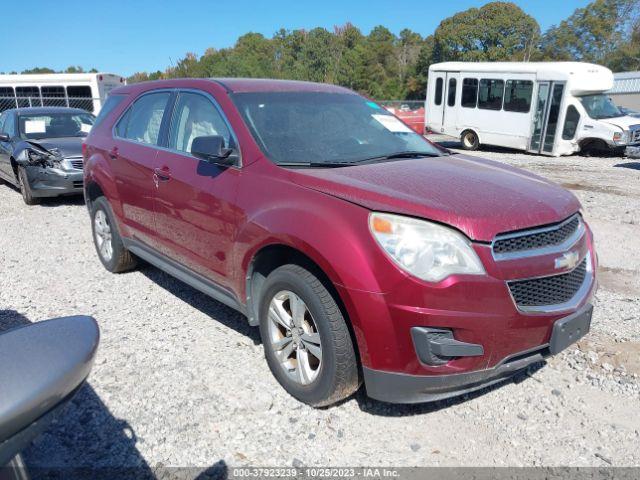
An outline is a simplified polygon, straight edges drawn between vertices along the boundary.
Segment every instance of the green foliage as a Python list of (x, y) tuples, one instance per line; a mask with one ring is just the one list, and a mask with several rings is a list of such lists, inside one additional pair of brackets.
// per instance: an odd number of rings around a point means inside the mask
[(240, 36), (233, 47), (221, 49), (210, 48), (201, 56), (189, 53), (163, 72), (139, 72), (128, 78), (129, 82), (179, 77), (260, 77), (305, 80), (340, 84), (376, 99), (424, 99), (429, 64), (444, 61), (497, 61), (574, 60), (599, 62), (616, 69), (640, 69), (640, 29), (635, 12), (640, 12), (640, 0), (594, 0), (591, 4), (574, 12), (569, 18), (542, 34), (537, 21), (512, 2), (496, 1), (458, 13), (442, 21), (433, 34), (425, 37), (406, 28), (396, 35), (383, 26), (377, 26), (366, 35), (349, 23), (329, 31), (323, 28), (289, 31), (281, 28), (270, 38), (251, 32)]
[(47, 74), (56, 73), (55, 71), (49, 68), (45, 67), (36, 67), (34, 68), (25, 70), (20, 73), (23, 74)]
[(545, 59), (560, 60), (573, 60), (607, 64), (610, 56), (625, 44), (628, 36), (630, 23), (638, 20), (635, 16), (638, 6), (638, 0), (595, 0), (583, 8), (577, 9), (572, 15), (557, 26), (550, 28), (543, 38), (541, 46), (541, 57)]
[(434, 33), (433, 61), (506, 61), (510, 60), (527, 61), (534, 46), (540, 35), (540, 28), (536, 20), (527, 14), (515, 4), (510, 2), (491, 2), (478, 9), (474, 8), (468, 9), (442, 21)]

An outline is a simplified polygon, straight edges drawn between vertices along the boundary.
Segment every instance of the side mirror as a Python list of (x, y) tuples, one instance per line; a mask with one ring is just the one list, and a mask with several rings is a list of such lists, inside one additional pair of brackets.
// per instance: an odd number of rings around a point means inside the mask
[(10, 141), (10, 137), (7, 133), (1, 132), (0, 133), (0, 142), (8, 142)]
[(233, 165), (236, 160), (235, 156), (232, 156), (233, 150), (225, 147), (225, 139), (221, 136), (201, 136), (193, 139), (191, 149), (191, 153), (196, 157), (214, 164), (225, 165)]

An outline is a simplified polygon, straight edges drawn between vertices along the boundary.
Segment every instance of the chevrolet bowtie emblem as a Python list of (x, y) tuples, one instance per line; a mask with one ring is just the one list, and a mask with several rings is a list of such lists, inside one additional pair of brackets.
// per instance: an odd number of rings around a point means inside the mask
[(579, 256), (578, 252), (573, 251), (565, 253), (561, 256), (555, 259), (555, 269), (572, 269), (578, 264), (579, 260)]

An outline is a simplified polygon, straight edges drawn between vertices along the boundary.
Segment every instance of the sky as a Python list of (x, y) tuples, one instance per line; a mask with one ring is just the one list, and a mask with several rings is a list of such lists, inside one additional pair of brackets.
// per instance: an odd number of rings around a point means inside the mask
[[(0, 32), (0, 45), (4, 46), (0, 59), (0, 72), (19, 71), (37, 66), (61, 70), (70, 65), (128, 76), (138, 71), (163, 70), (190, 51), (200, 55), (210, 46), (217, 49), (232, 46), (238, 37), (247, 32), (259, 32), (270, 38), (278, 29), (309, 29), (319, 26), (330, 30), (335, 26), (350, 22), (367, 34), (375, 25), (384, 25), (396, 34), (406, 27), (426, 36), (433, 32), (441, 20), (467, 8), (483, 6), (487, 0), (412, 0), (325, 0), (312, 2), (301, 0), (224, 0), (183, 0), (177, 1), (155, 0), (56, 0), (31, 0), (26, 15), (22, 1), (3, 1), (2, 18), (21, 20), (3, 22)], [(543, 30), (562, 21), (576, 9), (586, 5), (589, 0), (514, 0), (520, 7), (538, 21)]]

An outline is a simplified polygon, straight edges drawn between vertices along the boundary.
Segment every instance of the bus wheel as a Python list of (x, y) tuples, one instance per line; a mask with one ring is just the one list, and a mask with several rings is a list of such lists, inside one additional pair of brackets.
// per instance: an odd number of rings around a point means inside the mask
[(477, 150), (479, 146), (479, 140), (477, 134), (471, 130), (465, 130), (461, 135), (461, 142), (463, 150)]

